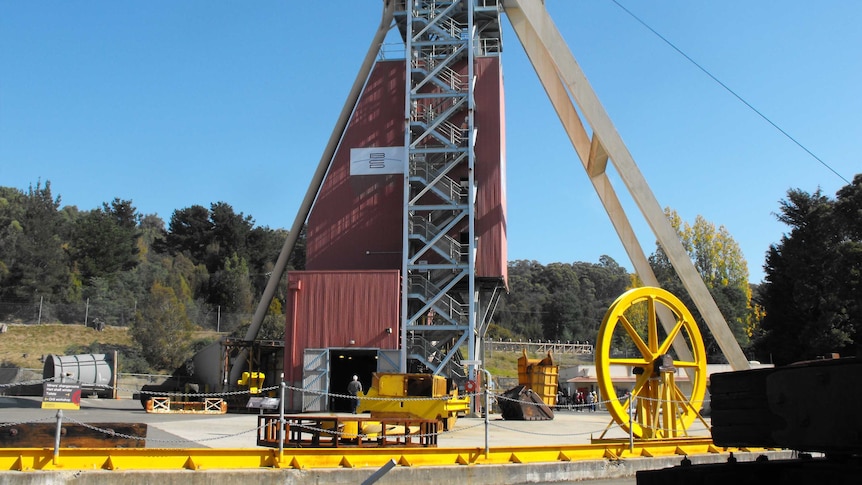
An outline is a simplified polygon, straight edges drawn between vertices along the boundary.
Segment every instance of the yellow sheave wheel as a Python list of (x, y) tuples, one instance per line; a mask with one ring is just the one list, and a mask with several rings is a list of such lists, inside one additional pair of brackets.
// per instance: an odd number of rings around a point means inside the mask
[[(701, 334), (692, 315), (679, 299), (664, 289), (652, 287), (643, 287), (630, 290), (622, 295), (611, 305), (602, 322), (595, 351), (597, 380), (609, 412), (618, 425), (638, 438), (666, 438), (687, 435), (687, 428), (698, 417), (706, 387), (706, 354)], [(636, 400), (634, 420), (629, 417), (629, 397), (619, 397), (613, 380), (634, 375), (635, 381), (632, 393)], [(670, 333), (659, 327), (658, 312), (665, 312), (661, 307), (668, 309), (675, 322)], [(672, 346), (674, 339), (688, 348), (691, 358), (680, 359)], [(682, 379), (688, 376), (688, 382), (680, 389), (674, 377), (674, 368), (685, 371), (676, 375)]]

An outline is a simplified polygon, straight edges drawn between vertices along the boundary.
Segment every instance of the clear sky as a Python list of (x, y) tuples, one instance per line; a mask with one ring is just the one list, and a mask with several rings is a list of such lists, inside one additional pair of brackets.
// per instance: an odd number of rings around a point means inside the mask
[[(380, 18), (381, 0), (277, 1), (0, 1), (0, 185), (26, 189), (47, 180), (63, 203), (88, 211), (116, 198), (130, 199), (142, 214), (159, 214), (167, 223), (174, 209), (223, 201), (271, 229), (290, 226)], [(675, 209), (690, 223), (699, 215), (728, 229), (746, 256), (753, 283), (761, 282), (764, 253), (787, 230), (773, 216), (790, 187), (833, 195), (845, 182), (785, 137), (609, 0), (547, 0), (548, 8), (661, 205)], [(855, 0), (798, 1), (792, 0), (697, 2), (685, 0), (619, 1), (849, 180), (862, 169), (862, 3)], [(507, 127), (509, 259), (532, 259), (542, 262), (595, 262), (605, 253), (630, 270), (632, 266), (508, 23), (503, 19)], [(655, 250), (655, 238), (617, 185), (647, 255)]]

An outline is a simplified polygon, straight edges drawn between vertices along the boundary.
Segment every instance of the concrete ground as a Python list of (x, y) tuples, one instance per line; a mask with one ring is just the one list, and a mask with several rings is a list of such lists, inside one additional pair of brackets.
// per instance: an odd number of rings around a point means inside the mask
[[(127, 399), (82, 399), (81, 410), (64, 410), (64, 421), (75, 421), (97, 426), (101, 422), (147, 423), (146, 448), (255, 448), (257, 436), (257, 414), (194, 415), (190, 414), (154, 414), (145, 412), (138, 401)], [(494, 413), (489, 417), (487, 430), (489, 447), (512, 446), (587, 444), (593, 437), (597, 438), (608, 428), (605, 438), (627, 438), (626, 434), (614, 426), (607, 428), (612, 419), (606, 411), (582, 412), (559, 410), (552, 421), (506, 421)], [(57, 410), (41, 409), (41, 397), (8, 397), (0, 396), (0, 422), (10, 423), (36, 421), (55, 422)], [(486, 430), (485, 418), (459, 418), (454, 429), (440, 435), (438, 441), (439, 447), (484, 447)], [(445, 481), (456, 480), (474, 483), (471, 479), (455, 478), (459, 467), (454, 467), (452, 471), (404, 467), (397, 467), (379, 483), (402, 483), (406, 481), (427, 481), (428, 477), (420, 474), (434, 474), (430, 481)], [(636, 459), (644, 462), (632, 466), (643, 468), (673, 466), (679, 464), (679, 458), (665, 459)], [(597, 485), (634, 485), (636, 481), (634, 476), (621, 478), (585, 481)], [(496, 473), (503, 473), (501, 480), (512, 483), (511, 468), (495, 471), (488, 465), (482, 472), (492, 477)], [(572, 462), (547, 466), (590, 469), (591, 464)], [(335, 479), (346, 471), (327, 471), (332, 481), (318, 479), (317, 483), (343, 483)], [(691, 435), (702, 436), (707, 434), (703, 425), (698, 422), (691, 431)], [(256, 481), (260, 483), (268, 482), (267, 471), (247, 471), (260, 475)], [(0, 483), (12, 483), (5, 479), (12, 477), (7, 473), (0, 473)], [(275, 483), (294, 483), (281, 477)], [(152, 479), (152, 475), (144, 475), (144, 483)], [(606, 465), (596, 462), (592, 466), (599, 468)], [(545, 483), (565, 483), (555, 479)], [(220, 476), (230, 483), (227, 473)], [(543, 466), (539, 465), (517, 465), (518, 467)], [(29, 474), (18, 472), (21, 478)], [(543, 483), (531, 479), (528, 483)], [(190, 477), (186, 471), (183, 476)]]

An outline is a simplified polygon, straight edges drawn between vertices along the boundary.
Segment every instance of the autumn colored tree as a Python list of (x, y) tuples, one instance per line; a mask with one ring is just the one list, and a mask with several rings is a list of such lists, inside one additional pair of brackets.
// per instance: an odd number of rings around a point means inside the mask
[[(749, 274), (746, 261), (739, 246), (724, 226), (717, 227), (701, 216), (697, 216), (693, 225), (683, 221), (676, 212), (670, 209), (664, 209), (667, 217), (679, 236), (683, 245), (738, 342), (745, 349), (750, 343), (750, 330), (754, 325), (755, 313), (751, 303), (751, 291), (748, 281)], [(662, 287), (679, 297), (696, 318), (704, 338), (709, 362), (725, 362), (722, 352), (660, 245), (656, 250), (649, 258), (651, 266)]]

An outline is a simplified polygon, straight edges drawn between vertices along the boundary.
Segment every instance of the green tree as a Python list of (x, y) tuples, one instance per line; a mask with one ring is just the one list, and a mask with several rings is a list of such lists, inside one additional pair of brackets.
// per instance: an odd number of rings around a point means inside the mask
[(23, 234), (23, 227), (21, 223), (24, 213), (23, 193), (16, 189), (8, 187), (0, 187), (0, 297), (9, 283), (9, 279), (12, 268), (15, 264), (19, 242)]
[(224, 263), (224, 269), (217, 272), (213, 275), (210, 285), (210, 303), (222, 306), (225, 311), (248, 313), (252, 311), (253, 298), (249, 276), (248, 266), (245, 260), (235, 254)]
[(631, 275), (612, 258), (606, 255), (599, 257), (599, 264), (585, 263), (574, 263), (573, 267), (577, 274), (580, 285), (580, 293), (578, 298), (585, 303), (582, 308), (582, 323), (580, 331), (574, 334), (574, 340), (595, 342), (599, 328), (606, 312), (612, 303), (631, 286)]
[(788, 191), (787, 198), (781, 201), (777, 219), (791, 228), (778, 243), (770, 246), (764, 267), (766, 278), (760, 292), (765, 313), (757, 340), (758, 355), (780, 365), (838, 352), (844, 354), (859, 355), (862, 348), (862, 254), (862, 235), (859, 218), (862, 213), (862, 175), (857, 175), (853, 182), (839, 191), (835, 201), (823, 195), (820, 189), (811, 194), (796, 188)]
[[(738, 342), (744, 349), (750, 344), (749, 333), (755, 313), (751, 301), (751, 290), (749, 285), (747, 264), (738, 245), (724, 226), (718, 228), (698, 214), (693, 225), (684, 222), (675, 211), (666, 208), (665, 213), (680, 237), (683, 245)], [(703, 335), (708, 361), (713, 362), (725, 362), (722, 352), (660, 245), (656, 249), (649, 259), (652, 268), (662, 287), (680, 298), (696, 319)]]
[[(285, 332), (285, 316), (281, 302), (274, 298), (270, 303), (266, 314), (257, 335), (257, 339), (264, 340), (283, 340)], [(244, 338), (252, 320), (248, 319), (235, 328), (231, 333), (234, 338)]]
[(515, 261), (509, 263), (509, 294), (503, 299), (495, 317), (496, 323), (500, 328), (494, 330), (497, 335), (507, 332), (515, 338), (572, 341), (595, 341), (602, 318), (608, 307), (629, 285), (629, 274), (610, 257), (602, 256), (599, 264), (587, 263), (554, 263), (544, 266), (535, 261)]
[(102, 208), (96, 209), (79, 216), (75, 222), (69, 252), (71, 259), (85, 280), (97, 277), (103, 277), (134, 268), (139, 262), (138, 255), (140, 248), (138, 244), (139, 231), (137, 222), (139, 218), (131, 202), (115, 199), (109, 206), (106, 202)]
[(214, 267), (223, 268), (225, 263), (232, 255), (236, 254), (247, 260), (248, 256), (248, 239), (254, 225), (254, 221), (250, 216), (246, 216), (241, 213), (237, 214), (231, 206), (224, 202), (218, 202), (211, 205), (210, 212), (210, 219), (212, 223), (212, 230), (211, 247), (209, 259), (212, 263), (207, 265), (210, 269)]
[(10, 245), (9, 249), (4, 249), (3, 266), (0, 274), (4, 275), (0, 289), (0, 298), (24, 301), (37, 301), (41, 295), (60, 302), (68, 301), (74, 294), (70, 288), (73, 281), (68, 258), (63, 249), (64, 235), (68, 233), (68, 226), (63, 216), (59, 213), (60, 197), (52, 197), (50, 181), (43, 186), (40, 181), (35, 188), (31, 185), (28, 192), (19, 197), (6, 190), (3, 214), (5, 226), (2, 235), (4, 242)]
[(548, 289), (537, 281), (539, 272), (543, 271), (544, 267), (536, 261), (518, 260), (508, 263), (508, 271), (509, 293), (502, 298), (495, 316), (496, 323), (511, 332), (515, 339), (541, 339), (543, 334), (541, 319), (542, 307), (549, 294)]
[(171, 217), (165, 240), (156, 246), (157, 250), (174, 254), (184, 254), (196, 264), (201, 263), (205, 264), (207, 260), (207, 252), (212, 239), (212, 224), (209, 218), (209, 211), (204, 207), (197, 204), (187, 208), (175, 210)]
[(156, 282), (152, 287), (147, 297), (139, 304), (131, 330), (133, 338), (138, 342), (143, 350), (144, 357), (150, 365), (157, 369), (168, 370), (173, 370), (179, 367), (188, 357), (193, 327), (186, 313), (186, 308), (179, 300), (173, 289)]

